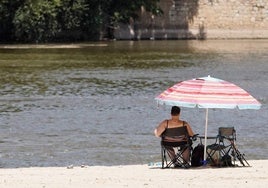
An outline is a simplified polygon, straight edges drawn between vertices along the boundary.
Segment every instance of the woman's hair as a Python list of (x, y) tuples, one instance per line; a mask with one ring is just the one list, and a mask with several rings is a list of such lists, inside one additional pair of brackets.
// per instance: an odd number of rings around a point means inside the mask
[(179, 115), (180, 113), (180, 109), (181, 111), (180, 107), (176, 106), (172, 106), (171, 111), (171, 115), (176, 116), (174, 115)]

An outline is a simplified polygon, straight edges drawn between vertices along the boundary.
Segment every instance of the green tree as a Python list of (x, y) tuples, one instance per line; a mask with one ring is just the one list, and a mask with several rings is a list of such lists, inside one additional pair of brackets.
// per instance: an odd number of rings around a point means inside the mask
[(28, 42), (45, 42), (51, 40), (55, 36), (59, 29), (56, 18), (57, 16), (57, 11), (56, 7), (59, 2), (58, 0), (50, 1), (46, 0), (42, 1), (36, 0), (28, 0), (21, 6), (19, 8), (16, 12), (13, 21), (14, 26), (15, 30), (15, 36), (19, 41)]
[(98, 4), (98, 0), (89, 0), (91, 1), (83, 0), (62, 0), (58, 8), (58, 12), (57, 19), (61, 29), (57, 37), (61, 40), (63, 39), (65, 40), (89, 40), (98, 39), (100, 20), (99, 16)]
[(25, 0), (1, 0), (0, 3), (0, 42), (4, 42), (11, 41), (15, 40), (14, 31), (15, 29), (13, 23), (12, 24), (13, 20), (16, 10), (22, 5), (20, 4), (24, 4)]
[(128, 23), (131, 18), (135, 20), (139, 14), (142, 5), (147, 11), (157, 15), (162, 13), (158, 6), (159, 0), (76, 0), (0, 0), (0, 42), (14, 41), (23, 42), (38, 42), (65, 41), (73, 41), (98, 40), (100, 33), (105, 33), (107, 38), (113, 38), (113, 31), (120, 21), (121, 22)]
[(19, 41), (28, 42), (35, 42), (68, 41), (77, 41), (98, 39), (99, 28), (100, 22), (98, 17), (99, 13), (97, 1), (95, 0), (88, 1), (84, 0), (28, 0), (17, 10), (14, 18), (13, 22), (15, 29), (15, 36)]

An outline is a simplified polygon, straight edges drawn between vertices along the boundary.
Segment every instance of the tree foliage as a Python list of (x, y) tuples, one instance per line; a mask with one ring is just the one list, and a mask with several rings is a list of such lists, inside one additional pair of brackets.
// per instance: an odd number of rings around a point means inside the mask
[(11, 42), (15, 41), (20, 42), (36, 42), (73, 41), (98, 40), (100, 33), (106, 33), (108, 38), (112, 38), (113, 33), (113, 29), (120, 22), (128, 23), (130, 18), (137, 19), (142, 6), (149, 12), (158, 15), (162, 13), (158, 6), (159, 0), (77, 0), (0, 0), (0, 42)]
[(20, 6), (22, 4), (26, 1), (24, 0), (1, 0), (0, 3), (0, 41), (6, 42), (7, 41), (11, 41), (15, 40), (14, 33), (14, 26), (13, 21), (16, 11)]
[(57, 23), (56, 17), (57, 15), (56, 8), (56, 4), (52, 1), (27, 1), (23, 6), (19, 7), (15, 14), (13, 21), (15, 32), (15, 37), (25, 42), (38, 42), (42, 41), (46, 42), (47, 41), (56, 34), (59, 29)]

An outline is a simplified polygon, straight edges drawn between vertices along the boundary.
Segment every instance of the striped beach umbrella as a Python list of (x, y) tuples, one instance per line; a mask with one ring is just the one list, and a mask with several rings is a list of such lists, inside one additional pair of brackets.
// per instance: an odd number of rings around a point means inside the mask
[[(205, 138), (204, 149), (206, 148), (207, 140), (208, 114), (208, 109), (213, 108), (219, 108), (232, 109), (236, 108), (241, 109), (260, 109), (261, 105), (258, 101), (247, 92), (241, 88), (234, 84), (226, 81), (208, 76), (180, 82), (169, 88), (163, 92), (155, 98), (158, 104), (165, 105), (185, 107), (192, 108), (196, 107), (201, 108), (205, 108), (206, 110)], [(206, 159), (206, 152), (204, 152), (204, 159)]]

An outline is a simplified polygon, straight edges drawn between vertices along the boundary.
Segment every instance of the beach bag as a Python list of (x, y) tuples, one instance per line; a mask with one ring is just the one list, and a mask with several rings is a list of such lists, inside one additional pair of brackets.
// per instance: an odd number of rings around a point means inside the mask
[(204, 146), (203, 144), (199, 144), (193, 149), (191, 161), (191, 166), (193, 167), (197, 167), (202, 166), (204, 158)]
[(222, 159), (220, 150), (214, 150), (210, 148), (214, 148), (219, 146), (216, 144), (211, 144), (213, 145), (209, 145), (207, 151), (209, 154), (209, 162), (211, 166), (222, 166)]

